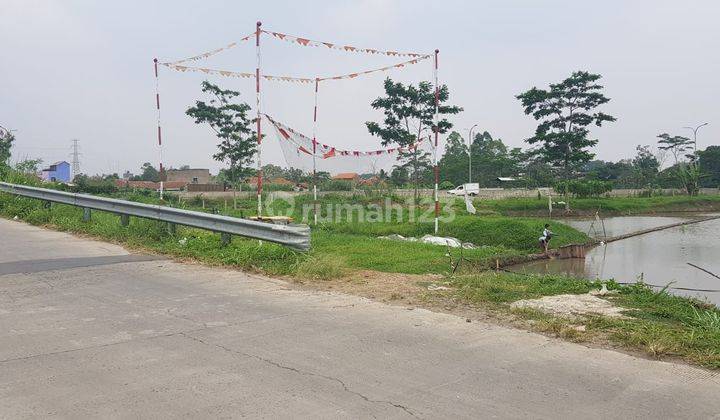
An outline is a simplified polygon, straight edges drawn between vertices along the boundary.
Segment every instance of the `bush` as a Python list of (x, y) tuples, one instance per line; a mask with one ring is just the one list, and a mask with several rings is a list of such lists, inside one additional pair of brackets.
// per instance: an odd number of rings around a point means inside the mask
[(274, 191), (293, 191), (294, 189), (294, 185), (290, 184), (283, 184), (269, 183), (267, 184), (263, 184), (263, 188), (264, 190), (269, 192)]
[(352, 191), (352, 183), (348, 181), (338, 180), (330, 180), (323, 182), (320, 186), (321, 191)]
[(450, 181), (442, 181), (444, 182), (440, 183), (439, 188), (442, 190), (447, 190), (452, 189), (456, 186)]
[(571, 180), (569, 181), (561, 181), (555, 184), (554, 189), (558, 194), (562, 194), (564, 195), (569, 193), (578, 198), (598, 197), (603, 194), (612, 191), (612, 183), (607, 181), (591, 180)]

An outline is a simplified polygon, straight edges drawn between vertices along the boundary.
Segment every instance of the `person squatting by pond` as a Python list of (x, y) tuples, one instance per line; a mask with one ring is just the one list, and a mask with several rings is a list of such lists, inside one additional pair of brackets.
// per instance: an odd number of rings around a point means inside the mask
[(539, 245), (541, 249), (542, 252), (547, 253), (549, 248), (549, 243), (553, 235), (553, 232), (549, 230), (550, 225), (546, 223), (544, 226), (544, 231), (543, 229), (542, 235), (539, 239)]

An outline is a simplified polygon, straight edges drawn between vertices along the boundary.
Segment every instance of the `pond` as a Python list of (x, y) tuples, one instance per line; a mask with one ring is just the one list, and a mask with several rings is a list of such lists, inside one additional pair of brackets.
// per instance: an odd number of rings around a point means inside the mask
[[(720, 290), (720, 279), (688, 264), (694, 264), (720, 276), (720, 219), (708, 221), (654, 232), (598, 246), (588, 251), (585, 259), (565, 259), (543, 260), (509, 267), (511, 271), (560, 274), (593, 279), (613, 279), (619, 282), (634, 282), (642, 278), (648, 284), (664, 286), (669, 284), (673, 288), (704, 289)], [(688, 220), (692, 217), (640, 216), (608, 217), (601, 222), (597, 220), (562, 220), (567, 224), (598, 238), (608, 237)], [(720, 305), (720, 292), (694, 291), (671, 289), (673, 293), (693, 296)]]

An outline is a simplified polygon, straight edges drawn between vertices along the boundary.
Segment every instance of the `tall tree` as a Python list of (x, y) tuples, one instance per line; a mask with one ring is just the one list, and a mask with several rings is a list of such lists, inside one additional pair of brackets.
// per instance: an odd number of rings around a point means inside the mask
[(525, 140), (530, 144), (541, 144), (538, 152), (544, 161), (562, 169), (565, 176), (569, 178), (573, 170), (595, 157), (588, 149), (597, 144), (599, 140), (588, 138), (590, 124), (601, 126), (603, 122), (616, 121), (615, 117), (594, 110), (610, 100), (602, 92), (603, 86), (597, 83), (601, 76), (584, 71), (576, 71), (568, 78), (557, 84), (551, 84), (548, 90), (535, 87), (515, 97), (521, 101), (525, 114), (533, 116), (539, 122), (534, 136)]
[(699, 159), (699, 166), (702, 172), (702, 186), (707, 187), (720, 188), (720, 146), (709, 146), (703, 151), (698, 151)]
[[(404, 148), (409, 148), (421, 138), (423, 131), (427, 130), (431, 136), (434, 129), (435, 101), (434, 86), (429, 82), (421, 82), (416, 86), (411, 84), (405, 85), (387, 78), (384, 82), (385, 96), (376, 99), (370, 104), (374, 109), (383, 111), (384, 119), (382, 123), (374, 122), (365, 122), (370, 134), (380, 137), (384, 146), (393, 145)], [(416, 146), (399, 155), (400, 167), (404, 167), (411, 179), (414, 186), (414, 198), (418, 199), (418, 186), (420, 182), (427, 174), (423, 169), (429, 160), (429, 153), (420, 151)], [(443, 84), (439, 89), (438, 102), (439, 100), (438, 112), (440, 116), (437, 129), (440, 134), (446, 133), (453, 126), (444, 116), (457, 114), (462, 111), (461, 107), (445, 104), (449, 99), (449, 88)]]
[(680, 136), (671, 136), (665, 132), (657, 136), (660, 140), (658, 141), (659, 149), (672, 152), (676, 165), (682, 160), (683, 153), (692, 149), (693, 141), (686, 137)]
[(142, 174), (132, 177), (132, 180), (147, 181), (151, 181), (156, 182), (160, 180), (159, 172), (150, 162), (146, 162), (142, 164), (140, 169)]
[(205, 80), (202, 84), (202, 92), (210, 95), (211, 99), (207, 103), (203, 101), (196, 101), (195, 106), (188, 109), (185, 113), (194, 119), (196, 124), (208, 124), (221, 141), (218, 147), (219, 151), (213, 156), (215, 160), (228, 163), (229, 167), (225, 174), (230, 182), (235, 183), (239, 182), (241, 178), (247, 174), (256, 150), (257, 134), (250, 126), (256, 120), (248, 118), (247, 114), (250, 109), (249, 105), (245, 103), (234, 103), (233, 100), (240, 95), (239, 92), (223, 89)]
[(636, 187), (643, 188), (652, 185), (658, 175), (660, 164), (655, 155), (650, 150), (650, 145), (643, 146), (639, 145), (636, 147), (637, 153), (632, 162), (635, 174), (636, 182)]
[(454, 131), (448, 135), (446, 143), (445, 151), (439, 161), (439, 164), (442, 181), (449, 181), (454, 185), (458, 185), (467, 182), (468, 176), (468, 149), (465, 141), (458, 132)]
[[(668, 170), (669, 174), (679, 182), (680, 186), (686, 190), (689, 195), (695, 195), (699, 190), (699, 183), (701, 175), (698, 165), (695, 161), (697, 157), (695, 153), (682, 155), (692, 149), (693, 142), (689, 138), (681, 136), (671, 136), (665, 132), (657, 136), (660, 140), (658, 141), (659, 149), (671, 152), (676, 163)], [(687, 157), (689, 162), (684, 160), (683, 157)]]

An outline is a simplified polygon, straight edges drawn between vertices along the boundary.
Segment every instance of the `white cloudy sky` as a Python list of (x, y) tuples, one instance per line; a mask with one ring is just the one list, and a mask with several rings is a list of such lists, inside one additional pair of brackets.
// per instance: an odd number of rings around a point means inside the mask
[[(454, 122), (463, 131), (475, 123), (514, 146), (522, 146), (535, 127), (513, 96), (535, 85), (545, 86), (581, 69), (602, 74), (607, 96), (613, 98), (604, 111), (619, 117), (617, 122), (592, 132), (601, 140), (596, 152), (600, 159), (614, 160), (634, 154), (636, 144), (654, 144), (658, 132), (689, 134), (682, 126), (710, 121), (700, 133), (700, 145), (718, 144), (720, 137), (720, 83), (720, 2), (709, 0), (616, 0), (596, 1), (574, 0), (419, 1), (391, 0), (323, 1), (162, 1), (0, 0), (0, 125), (17, 130), (14, 158), (41, 157), (47, 162), (69, 158), (70, 139), (80, 139), (83, 171), (90, 173), (136, 170), (143, 161), (157, 162), (152, 57), (172, 61), (222, 46), (253, 31), (256, 20), (261, 20), (265, 29), (305, 36), (309, 38), (373, 48), (425, 52), (440, 48), (440, 78), (451, 87), (452, 101), (466, 109)], [(195, 126), (183, 112), (198, 96), (202, 76), (161, 70), (160, 78), (166, 165), (209, 167), (215, 172), (220, 165), (211, 159), (216, 141), (208, 128)], [(379, 141), (368, 136), (363, 122), (379, 117), (368, 105), (381, 92), (382, 74), (358, 80), (329, 82), (320, 88), (319, 139), (348, 149), (376, 149)], [(263, 73), (315, 77), (393, 64), (397, 59), (297, 47), (267, 38), (263, 39)], [(312, 122), (312, 88), (266, 82), (263, 105), (266, 112), (309, 134)], [(255, 49), (249, 43), (208, 60), (206, 66), (241, 71), (254, 71)], [(242, 98), (254, 105), (254, 80), (210, 79), (242, 92)], [(390, 75), (407, 82), (431, 78), (429, 62)], [(282, 164), (282, 155), (274, 137), (267, 138), (264, 148), (265, 161)]]

